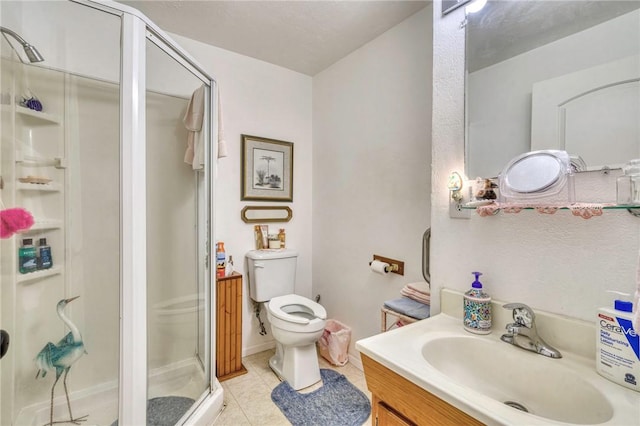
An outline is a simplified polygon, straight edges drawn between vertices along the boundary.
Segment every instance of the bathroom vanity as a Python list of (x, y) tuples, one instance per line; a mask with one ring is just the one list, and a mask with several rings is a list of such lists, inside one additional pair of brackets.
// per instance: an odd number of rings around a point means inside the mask
[(408, 380), (381, 364), (363, 354), (361, 355), (368, 387), (372, 394), (372, 422), (378, 426), (393, 425), (431, 425), (436, 424), (445, 426), (470, 425), (482, 425), (482, 423)]
[(441, 313), (430, 318), (356, 342), (356, 347), (361, 353), (368, 388), (372, 394), (372, 423), (380, 425), (460, 425), (512, 425), (516, 424), (539, 425), (573, 425), (578, 424), (639, 425), (640, 393), (615, 384), (598, 375), (595, 368), (595, 327), (592, 323), (534, 310), (539, 335), (562, 353), (562, 358), (553, 358), (520, 348), (500, 340), (507, 324), (512, 321), (512, 310), (503, 308), (503, 303), (493, 301), (493, 327), (490, 335), (477, 335), (464, 331), (462, 323), (462, 293), (444, 289), (441, 293)]

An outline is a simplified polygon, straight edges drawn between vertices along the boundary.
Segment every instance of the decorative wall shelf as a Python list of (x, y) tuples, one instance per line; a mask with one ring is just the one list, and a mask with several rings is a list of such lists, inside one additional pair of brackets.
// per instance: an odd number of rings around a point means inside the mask
[(19, 283), (25, 283), (56, 275), (61, 274), (63, 269), (59, 266), (55, 266), (51, 268), (24, 274), (18, 274), (16, 280)]
[(603, 204), (593, 203), (577, 203), (574, 205), (558, 206), (550, 205), (541, 205), (537, 206), (529, 205), (521, 205), (510, 203), (497, 203), (478, 206), (478, 205), (469, 206), (467, 205), (461, 205), (461, 209), (472, 210), (479, 210), (479, 216), (486, 216), (494, 215), (501, 211), (509, 213), (517, 213), (523, 210), (534, 210), (544, 214), (553, 214), (559, 210), (570, 210), (573, 215), (582, 217), (587, 219), (594, 216), (600, 216), (604, 210), (626, 210), (635, 217), (640, 217), (640, 206), (634, 205)]

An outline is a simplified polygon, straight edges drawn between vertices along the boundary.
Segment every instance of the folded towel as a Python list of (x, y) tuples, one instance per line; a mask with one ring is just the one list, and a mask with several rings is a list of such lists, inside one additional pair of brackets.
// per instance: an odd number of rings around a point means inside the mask
[(410, 283), (406, 284), (405, 288), (406, 287), (417, 292), (424, 293), (422, 294), (430, 295), (430, 286), (428, 282), (422, 281), (423, 282), (418, 282)]
[(405, 286), (400, 292), (402, 296), (405, 296), (418, 302), (430, 305), (430, 295), (415, 291)]
[(384, 307), (409, 317), (420, 319), (424, 319), (430, 317), (430, 306), (402, 296), (401, 298), (389, 300), (384, 302)]

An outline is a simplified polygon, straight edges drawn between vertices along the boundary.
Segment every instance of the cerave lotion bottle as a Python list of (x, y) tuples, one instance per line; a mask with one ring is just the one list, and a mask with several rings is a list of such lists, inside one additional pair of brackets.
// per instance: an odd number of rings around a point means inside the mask
[(596, 323), (597, 337), (596, 369), (599, 374), (612, 381), (640, 393), (640, 338), (632, 323), (632, 303), (627, 301), (615, 300), (614, 309), (608, 308), (602, 308), (598, 310)]

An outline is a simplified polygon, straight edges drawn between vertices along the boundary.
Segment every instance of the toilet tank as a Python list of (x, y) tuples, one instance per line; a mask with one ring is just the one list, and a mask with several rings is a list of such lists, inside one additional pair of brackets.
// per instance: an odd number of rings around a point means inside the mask
[(252, 250), (247, 253), (250, 297), (257, 302), (265, 302), (275, 297), (294, 293), (297, 256), (297, 251), (289, 249), (278, 249), (276, 250)]

